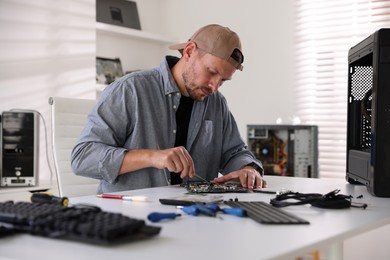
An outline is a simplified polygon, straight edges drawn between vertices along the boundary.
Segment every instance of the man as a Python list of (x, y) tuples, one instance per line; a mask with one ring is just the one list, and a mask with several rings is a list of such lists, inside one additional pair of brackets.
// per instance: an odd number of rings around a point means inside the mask
[[(167, 55), (158, 68), (131, 73), (114, 82), (105, 89), (93, 110), (88, 117), (87, 123), (72, 153), (72, 167), (75, 174), (102, 180), (97, 193), (111, 192), (181, 183), (182, 179), (200, 180), (205, 179), (220, 182), (236, 180), (249, 189), (265, 187), (266, 183), (262, 178), (263, 170), (261, 162), (256, 160), (241, 138), (234, 118), (228, 108), (225, 98), (218, 90), (225, 81), (230, 80), (237, 69), (242, 70), (243, 57), (239, 36), (227, 27), (213, 24), (201, 28), (185, 43), (172, 46), (169, 48), (179, 50), (182, 55), (181, 59)], [(219, 171), (223, 176), (217, 178)]]

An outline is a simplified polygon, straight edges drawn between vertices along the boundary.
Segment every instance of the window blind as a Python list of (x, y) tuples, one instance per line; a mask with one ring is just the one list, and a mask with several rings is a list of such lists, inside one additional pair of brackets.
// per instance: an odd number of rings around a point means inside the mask
[(348, 50), (380, 28), (390, 27), (390, 0), (330, 0), (326, 1), (318, 0), (296, 0), (295, 5), (295, 74), (296, 114), (303, 123), (319, 125), (319, 178), (344, 178), (346, 169), (346, 135), (347, 113)]

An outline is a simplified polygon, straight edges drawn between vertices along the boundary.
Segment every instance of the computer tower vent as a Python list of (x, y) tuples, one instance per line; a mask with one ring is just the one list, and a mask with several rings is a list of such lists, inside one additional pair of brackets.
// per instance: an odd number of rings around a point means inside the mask
[(358, 100), (362, 100), (370, 89), (371, 89), (373, 80), (373, 70), (372, 66), (357, 66), (353, 68), (352, 67), (353, 71), (350, 73), (352, 74), (351, 79), (351, 93), (354, 99)]

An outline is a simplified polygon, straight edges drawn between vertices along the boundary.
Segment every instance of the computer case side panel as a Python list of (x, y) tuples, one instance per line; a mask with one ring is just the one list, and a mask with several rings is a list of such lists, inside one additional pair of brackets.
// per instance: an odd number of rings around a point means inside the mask
[[(347, 160), (346, 178), (350, 183), (357, 184), (363, 184), (368, 185), (369, 181), (369, 176), (371, 161), (370, 162), (371, 150), (371, 94), (373, 83), (373, 55), (374, 35), (371, 35), (349, 50), (348, 57), (349, 68), (348, 69), (348, 87), (347, 122), (347, 151), (346, 162)], [(364, 114), (362, 108), (363, 104), (365, 107)]]
[(377, 196), (390, 196), (390, 72), (390, 29), (386, 30), (382, 29), (375, 34), (374, 55), (373, 59), (374, 73), (374, 81), (372, 94), (373, 98), (372, 105), (373, 106), (371, 127), (372, 129), (373, 142), (371, 158), (374, 167), (370, 177), (372, 180), (368, 187), (369, 191)]
[(386, 197), (390, 197), (390, 137), (389, 133), (390, 123), (390, 78), (389, 74), (390, 68), (390, 29), (382, 29), (377, 31), (350, 49), (348, 57), (349, 61), (347, 132), (347, 164), (346, 177), (349, 182), (355, 184), (359, 183), (365, 185), (370, 193), (376, 196)]

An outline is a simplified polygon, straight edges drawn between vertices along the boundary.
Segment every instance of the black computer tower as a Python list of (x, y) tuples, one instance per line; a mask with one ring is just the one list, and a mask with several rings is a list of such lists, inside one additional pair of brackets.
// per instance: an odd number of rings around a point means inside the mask
[(37, 114), (33, 112), (6, 111), (1, 114), (0, 141), (1, 146), (0, 153), (0, 186), (5, 187), (30, 186), (37, 186), (38, 175), (39, 129), (39, 122)]
[(377, 31), (350, 49), (348, 56), (349, 69), (348, 74), (348, 86), (347, 143), (347, 161), (346, 178), (350, 183), (366, 185), (369, 192), (375, 196), (386, 197), (390, 197), (390, 29), (386, 28)]

